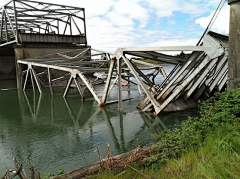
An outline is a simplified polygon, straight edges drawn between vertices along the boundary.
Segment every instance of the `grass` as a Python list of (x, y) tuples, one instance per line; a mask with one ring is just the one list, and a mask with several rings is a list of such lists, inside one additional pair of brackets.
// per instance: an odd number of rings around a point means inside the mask
[(155, 136), (157, 144), (153, 145), (148, 158), (149, 160), (143, 164), (141, 160), (136, 161), (133, 163), (129, 164), (124, 168), (117, 168), (110, 171), (109, 170), (101, 171), (97, 174), (86, 177), (89, 178), (110, 179), (115, 178), (123, 179), (142, 178), (154, 178), (158, 179), (181, 178), (214, 178), (218, 179), (233, 178), (240, 179), (240, 97), (240, 89), (230, 90), (223, 93), (218, 93), (214, 96), (200, 105), (200, 117), (190, 118), (184, 122), (174, 130), (165, 131)]
[(145, 168), (143, 168), (136, 163), (132, 165), (133, 167), (145, 174), (142, 175), (135, 171), (129, 168), (124, 172), (120, 175), (121, 171), (117, 170), (109, 172), (110, 171), (106, 171), (97, 176), (93, 178), (107, 179), (114, 178), (124, 179), (129, 178), (129, 179), (138, 176), (137, 178), (168, 178), (185, 178), (217, 178), (221, 179), (230, 178), (240, 178), (240, 158), (239, 154), (240, 150), (240, 136), (239, 132), (229, 133), (224, 132), (223, 128), (215, 132), (211, 132), (207, 134), (206, 140), (203, 141), (201, 145), (197, 151), (191, 148), (179, 158), (173, 159), (169, 159), (165, 164), (159, 163), (154, 164)]
[[(136, 169), (128, 168), (123, 172), (118, 169), (111, 171), (104, 171), (94, 178), (166, 178), (240, 178), (240, 118), (240, 88), (222, 93), (218, 93), (213, 97), (200, 105), (200, 117), (192, 118), (182, 123), (177, 129), (163, 132), (155, 137), (158, 142), (153, 148), (152, 157), (151, 155), (152, 161), (143, 166), (138, 161), (131, 165)], [(169, 152), (168, 150), (174, 147), (178, 149)], [(161, 158), (157, 160), (155, 156), (161, 154)]]
[[(233, 136), (230, 134), (226, 134), (220, 130), (219, 132), (209, 133), (206, 139), (202, 144), (196, 152), (194, 149), (189, 149), (181, 158), (169, 160), (160, 170), (156, 170), (155, 167), (152, 169), (147, 171), (151, 177), (158, 178), (240, 178), (240, 158), (238, 154), (239, 152), (239, 136)], [(234, 150), (233, 148), (237, 148), (238, 152)]]

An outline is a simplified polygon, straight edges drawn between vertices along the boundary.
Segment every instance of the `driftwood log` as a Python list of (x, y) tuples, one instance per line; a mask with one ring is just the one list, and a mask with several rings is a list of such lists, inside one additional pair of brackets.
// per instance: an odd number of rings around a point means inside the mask
[(138, 148), (126, 153), (112, 157), (104, 159), (92, 164), (75, 170), (61, 175), (53, 178), (54, 179), (64, 179), (69, 178), (76, 179), (83, 178), (89, 175), (99, 172), (102, 168), (107, 168), (111, 163), (111, 168), (114, 168), (124, 166), (126, 167), (127, 162), (133, 162), (140, 158), (142, 158), (150, 153), (150, 151), (151, 147), (139, 148), (138, 146)]
[[(137, 141), (137, 148), (129, 152), (120, 155), (114, 156), (111, 155), (111, 152), (110, 147), (108, 144), (108, 149), (107, 158), (103, 159), (101, 158), (98, 147), (97, 149), (99, 156), (99, 161), (87, 166), (85, 166), (67, 173), (55, 177), (52, 179), (69, 179), (67, 178), (76, 179), (83, 178), (87, 177), (91, 175), (97, 174), (104, 169), (111, 170), (114, 168), (127, 168), (127, 167), (131, 168), (136, 171), (139, 175), (140, 174), (145, 178), (147, 178), (145, 174), (140, 171), (137, 170), (130, 165), (132, 163), (141, 158), (141, 162), (142, 166), (145, 166), (147, 162), (148, 163), (154, 163), (155, 160), (152, 159), (153, 156), (156, 160), (156, 161), (162, 158), (163, 154), (161, 153), (152, 156), (153, 153), (156, 149), (152, 148), (151, 146), (142, 148), (139, 147)], [(13, 158), (16, 170), (12, 170), (8, 169), (4, 176), (0, 179), (11, 179), (18, 175), (20, 179), (27, 179), (27, 178), (21, 164), (18, 164), (16, 158)], [(39, 172), (36, 178), (35, 172), (33, 167), (32, 166), (29, 168), (30, 172), (30, 179), (41, 179), (40, 174)], [(174, 147), (168, 149), (165, 154), (167, 156), (171, 156), (171, 151), (178, 149), (178, 145)], [(14, 173), (14, 175), (10, 176), (10, 172)]]
[[(12, 170), (8, 169), (6, 173), (1, 179), (12, 179), (17, 176), (21, 179), (27, 179), (27, 178), (24, 171), (23, 172), (22, 163), (21, 165), (17, 163), (17, 161), (15, 157), (13, 157), (13, 161), (16, 169), (14, 170), (10, 169)], [(12, 177), (11, 175), (10, 177), (10, 173), (13, 173)]]
[[(170, 157), (171, 156), (170, 152), (174, 150), (178, 149), (178, 146), (176, 146), (172, 148), (168, 148), (170, 149), (165, 153), (164, 154), (162, 153), (157, 154), (150, 157), (144, 157), (141, 162), (142, 166), (146, 166), (147, 162), (149, 164), (155, 163), (159, 160), (162, 159), (163, 155), (166, 155), (166, 157)], [(151, 159), (153, 158), (156, 160)]]

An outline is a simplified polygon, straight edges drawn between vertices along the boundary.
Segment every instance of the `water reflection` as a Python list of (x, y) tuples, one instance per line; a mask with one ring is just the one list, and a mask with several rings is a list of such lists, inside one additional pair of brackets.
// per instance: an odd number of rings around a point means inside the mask
[[(157, 117), (147, 113), (139, 113), (135, 108), (140, 99), (136, 99), (125, 101), (123, 105), (127, 106), (128, 113), (121, 113), (117, 111), (117, 104), (108, 106), (101, 108), (93, 101), (89, 101), (81, 102), (78, 98), (78, 94), (66, 99), (56, 93), (53, 97), (47, 93), (39, 94), (32, 91), (25, 92), (15, 90), (2, 93), (0, 92), (1, 101), (8, 101), (9, 104), (3, 105), (0, 104), (0, 157), (0, 174), (8, 167), (12, 167), (12, 156), (15, 156), (26, 168), (32, 165), (39, 171), (43, 173), (47, 171), (54, 172), (63, 164), (65, 171), (69, 171), (85, 165), (89, 164), (98, 160), (98, 156), (93, 152), (98, 146), (103, 157), (106, 157), (106, 143), (110, 143), (111, 151), (115, 155), (126, 152), (136, 147), (136, 141), (138, 137), (141, 146), (148, 145), (151, 141), (151, 134), (160, 132), (169, 128), (173, 128), (175, 124), (179, 124), (183, 120), (187, 119), (187, 115), (194, 115), (194, 111), (166, 114)], [(18, 99), (19, 105), (15, 105)]]
[(160, 116), (153, 116), (148, 113), (140, 113), (142, 118), (143, 119), (145, 123), (148, 127), (152, 134), (156, 134), (159, 133), (164, 130), (167, 130), (168, 128), (162, 121), (159, 117)]
[[(60, 124), (56, 118), (60, 117), (56, 114), (59, 112), (59, 108), (61, 108), (61, 111), (65, 113), (67, 117), (64, 118), (72, 119), (71, 120), (75, 134), (77, 134), (79, 130), (84, 130), (89, 127), (90, 133), (92, 137), (93, 125), (94, 120), (100, 116), (104, 120), (101, 122), (106, 122), (107, 126), (108, 126), (108, 130), (113, 142), (114, 142), (114, 146), (117, 151), (122, 151), (127, 152), (124, 136), (124, 114), (115, 110), (106, 108), (101, 108), (93, 102), (86, 104), (80, 104), (78, 109), (73, 110), (69, 103), (68, 99), (62, 98), (64, 102), (65, 106), (58, 103), (54, 102), (54, 96), (48, 97), (50, 96), (45, 96), (50, 102), (49, 108), (51, 112), (51, 123), (49, 120), (48, 125), (59, 126)], [(41, 106), (43, 99), (43, 94), (37, 94), (34, 92), (28, 92), (31, 93), (27, 95), (25, 91), (18, 91), (19, 101), (22, 120), (26, 122), (26, 121), (30, 122), (32, 120), (33, 123), (40, 123), (42, 118), (44, 114), (42, 112), (39, 117), (39, 111), (41, 111)], [(111, 118), (115, 117), (115, 116), (119, 118), (119, 125), (116, 126), (120, 128), (120, 138), (118, 139), (114, 126), (111, 121)], [(136, 140), (137, 136), (147, 127), (143, 122), (138, 131), (136, 131), (136, 136), (133, 140)], [(148, 113), (148, 119), (144, 118), (144, 121), (147, 122), (152, 118)], [(85, 108), (90, 109), (86, 115)], [(31, 102), (28, 95), (32, 97)], [(56, 108), (58, 112), (54, 112)], [(47, 110), (44, 110), (45, 115)], [(42, 107), (46, 109), (46, 106)], [(55, 107), (54, 109), (54, 103), (56, 107)], [(132, 143), (131, 139), (130, 143)]]

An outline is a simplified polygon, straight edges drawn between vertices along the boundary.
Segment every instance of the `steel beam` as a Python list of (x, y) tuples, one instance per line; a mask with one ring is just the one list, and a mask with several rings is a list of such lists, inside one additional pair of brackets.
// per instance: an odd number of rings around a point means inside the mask
[(113, 71), (115, 64), (116, 60), (117, 59), (113, 58), (110, 65), (108, 75), (106, 82), (104, 91), (102, 99), (103, 104), (104, 103), (106, 103), (106, 101), (110, 85), (111, 79), (112, 79)]
[[(1, 8), (2, 12), (6, 10), (6, 13), (0, 12), (2, 18), (6, 17), (4, 21), (2, 19), (1, 25), (5, 20), (6, 26), (4, 31), (6, 35), (3, 37), (2, 29), (0, 33), (0, 38), (2, 41), (0, 44), (2, 46), (9, 45), (6, 43), (2, 44), (2, 42), (8, 42), (8, 40), (14, 38), (17, 43), (21, 40), (18, 34), (19, 30), (25, 30), (25, 35), (37, 36), (37, 34), (42, 34), (41, 29), (43, 30), (43, 26), (47, 23), (47, 30), (49, 33), (49, 27), (53, 32), (52, 26), (58, 30), (57, 35), (64, 35), (59, 33), (59, 26), (54, 25), (53, 22), (57, 21), (61, 21), (65, 23), (70, 26), (70, 35), (74, 32), (72, 28), (75, 27), (71, 25), (72, 21), (76, 18), (82, 20), (84, 24), (83, 28), (85, 28), (84, 31), (86, 31), (85, 17), (84, 8), (70, 7), (72, 6), (55, 5), (48, 3), (43, 3), (35, 1), (19, 0), (12, 0)], [(57, 38), (58, 43), (72, 43), (87, 44), (86, 39), (86, 34), (81, 33), (81, 38), (73, 42), (69, 41), (62, 42), (61, 38)], [(74, 18), (67, 22), (63, 19), (70, 16)], [(76, 27), (76, 29), (80, 32), (84, 30), (80, 30), (75, 21), (74, 20)], [(45, 6), (42, 8), (37, 8), (38, 5)], [(78, 15), (81, 11), (84, 14)], [(30, 41), (22, 41), (27, 43)], [(8, 17), (8, 22), (6, 19)]]
[(148, 78), (141, 72), (142, 71), (137, 68), (139, 67), (137, 67), (130, 61), (129, 61), (137, 73), (145, 80), (147, 84), (151, 87), (154, 85), (149, 79), (150, 78)]
[(207, 56), (192, 73), (188, 78), (184, 80), (182, 84), (178, 86), (174, 92), (162, 103), (160, 107), (160, 111), (159, 112), (163, 110), (178, 94), (179, 96), (179, 94), (186, 86), (187, 85), (191, 82), (196, 75), (197, 74), (208, 64), (211, 59)]
[(25, 91), (28, 78), (30, 69), (28, 67), (27, 72), (25, 77), (24, 88), (23, 86), (23, 91)]
[(137, 76), (137, 73), (131, 62), (123, 55), (122, 57), (127, 65), (130, 69), (134, 76), (137, 80), (138, 82), (141, 86), (145, 93), (148, 97), (154, 107), (156, 113), (157, 115), (160, 111), (159, 103), (154, 99), (154, 94), (153, 96), (145, 85), (143, 81), (140, 78), (138, 74)]
[(87, 35), (86, 26), (86, 22), (85, 9), (83, 9), (83, 13), (84, 25), (84, 34), (86, 38), (86, 42), (85, 44), (87, 47), (87, 37), (86, 33)]
[(112, 90), (112, 89), (116, 83), (118, 79), (118, 76), (117, 76), (110, 87), (107, 95), (109, 95)]
[(2, 37), (3, 33), (2, 35), (3, 30), (3, 26), (4, 16), (4, 9), (2, 9), (2, 13), (1, 16), (2, 14), (1, 18), (0, 31), (0, 43), (2, 43)]
[(189, 58), (189, 59), (184, 65), (178, 72), (164, 88), (161, 92), (157, 97), (157, 100), (159, 100), (162, 96), (164, 100), (167, 96), (176, 86), (188, 73), (197, 63), (202, 57), (205, 54), (201, 52), (193, 52), (193, 53)]
[(33, 75), (38, 88), (40, 94), (42, 94), (42, 90), (37, 76), (35, 71), (33, 67), (31, 68), (32, 72)]
[(72, 82), (73, 78), (73, 76), (71, 75), (68, 82), (66, 87), (65, 90), (63, 97), (64, 99), (67, 95), (69, 90), (69, 88)]
[(74, 81), (79, 92), (82, 99), (84, 99), (82, 90), (80, 84), (78, 83), (76, 78), (74, 78)]
[(169, 82), (169, 81), (172, 76), (180, 66), (180, 61), (172, 70), (169, 74), (169, 76), (168, 74), (166, 79), (165, 77), (165, 80), (161, 83), (162, 84), (155, 89), (158, 91), (160, 91), (163, 86), (168, 82)]
[(51, 3), (42, 2), (38, 1), (26, 0), (21, 0), (22, 3), (22, 1), (27, 2), (41, 4), (45, 4), (55, 6), (64, 7), (73, 8), (77, 10), (84, 10), (84, 8), (75, 7), (67, 5), (62, 5)]
[(5, 13), (4, 14), (4, 18), (5, 28), (6, 42), (9, 42), (8, 32), (7, 19), (6, 13), (6, 9), (4, 9)]
[(118, 75), (118, 101), (119, 99), (118, 105), (118, 109), (119, 111), (123, 111), (123, 107), (122, 96), (122, 91), (121, 76), (122, 71), (121, 67), (121, 63), (122, 59), (121, 58), (117, 60), (117, 65), (118, 73), (117, 71)]
[(52, 69), (48, 68), (48, 74), (49, 86), (51, 94), (53, 95), (52, 83), (51, 70)]
[(101, 105), (102, 104), (98, 96), (96, 91), (94, 89), (91, 83), (90, 84), (86, 77), (81, 73), (83, 72), (77, 72), (77, 76), (78, 74), (79, 76), (85, 84), (93, 96), (96, 101)]
[(210, 94), (221, 79), (225, 73), (228, 69), (228, 63), (225, 63), (225, 64), (222, 68), (221, 70), (212, 83), (209, 87), (208, 90), (209, 90), (209, 94)]
[(184, 100), (187, 100), (199, 85), (202, 81), (212, 69), (218, 60), (218, 58), (216, 58), (211, 61), (211, 62), (201, 74), (194, 83), (195, 84), (191, 85), (189, 90), (186, 94), (185, 93)]
[(227, 82), (228, 80), (228, 71), (227, 71), (224, 76), (224, 77), (220, 83), (218, 87), (218, 91), (221, 92), (222, 90), (222, 89)]
[(33, 76), (32, 67), (30, 67), (30, 73), (32, 86), (34, 93), (35, 91), (34, 78)]

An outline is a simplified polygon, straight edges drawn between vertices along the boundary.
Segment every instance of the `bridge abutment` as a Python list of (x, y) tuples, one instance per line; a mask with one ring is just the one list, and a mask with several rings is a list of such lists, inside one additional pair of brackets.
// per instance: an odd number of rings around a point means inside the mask
[(9, 48), (3, 47), (5, 48), (0, 48), (0, 80), (11, 80), (16, 78), (15, 63), (15, 57), (13, 48)]

